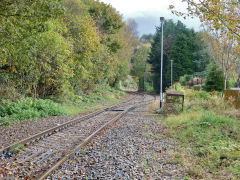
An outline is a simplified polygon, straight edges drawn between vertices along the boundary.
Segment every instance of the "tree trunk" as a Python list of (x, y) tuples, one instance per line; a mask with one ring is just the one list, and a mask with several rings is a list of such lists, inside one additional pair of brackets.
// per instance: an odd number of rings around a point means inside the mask
[(224, 90), (228, 89), (227, 88), (227, 73), (225, 71), (224, 76)]

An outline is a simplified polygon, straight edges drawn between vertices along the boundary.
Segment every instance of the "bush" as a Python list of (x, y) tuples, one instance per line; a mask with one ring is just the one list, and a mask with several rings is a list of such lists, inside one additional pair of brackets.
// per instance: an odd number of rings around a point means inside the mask
[(185, 89), (184, 88), (180, 83), (174, 83), (173, 86), (173, 88), (169, 87), (171, 88), (166, 89), (166, 92), (172, 92), (185, 93)]
[(194, 77), (191, 75), (187, 75), (187, 74), (183, 76), (181, 76), (179, 81), (182, 86), (186, 86), (188, 81), (189, 81)]
[(3, 125), (10, 125), (15, 120), (23, 120), (40, 118), (50, 116), (55, 116), (59, 115), (66, 114), (66, 113), (62, 106), (53, 102), (54, 101), (48, 100), (28, 98), (24, 99), (21, 99), (14, 102), (10, 102), (9, 100), (3, 100), (1, 101), (0, 110), (0, 118), (1, 116), (0, 122), (0, 126)]
[(189, 90), (189, 88), (186, 94), (186, 98), (190, 101), (195, 100), (208, 100), (211, 96), (208, 92), (204, 91), (201, 91)]
[(202, 88), (202, 86), (200, 85), (194, 85), (193, 88), (195, 91), (200, 91)]
[(151, 84), (148, 82), (146, 82), (145, 87), (146, 92), (150, 92), (148, 93), (154, 92), (154, 88), (153, 88), (152, 84)]
[(126, 89), (137, 90), (138, 89), (138, 85), (140, 85), (135, 82), (139, 80), (138, 79), (134, 80), (132, 76), (131, 78), (130, 74), (128, 77), (127, 75), (127, 78), (121, 81), (122, 83), (123, 88)]

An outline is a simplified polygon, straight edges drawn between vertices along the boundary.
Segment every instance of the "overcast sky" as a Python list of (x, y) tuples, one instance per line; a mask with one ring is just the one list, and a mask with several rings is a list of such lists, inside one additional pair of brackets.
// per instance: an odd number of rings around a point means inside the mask
[(194, 28), (195, 30), (199, 30), (200, 24), (199, 20), (197, 18), (193, 19), (189, 18), (185, 20), (172, 14), (170, 10), (168, 10), (169, 6), (169, 5), (173, 5), (177, 8), (176, 9), (186, 13), (186, 9), (187, 5), (180, 0), (99, 0), (101, 1), (110, 4), (120, 12), (125, 20), (128, 18), (133, 18), (137, 21), (138, 27), (139, 35), (152, 33), (153, 35), (155, 32), (155, 27), (160, 25), (159, 16), (163, 16), (168, 19), (174, 19), (175, 21), (180, 20), (188, 27), (190, 28)]

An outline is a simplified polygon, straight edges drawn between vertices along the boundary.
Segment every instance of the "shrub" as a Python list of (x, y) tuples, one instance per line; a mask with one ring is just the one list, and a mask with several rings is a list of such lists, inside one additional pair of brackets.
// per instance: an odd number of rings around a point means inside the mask
[(197, 91), (188, 89), (186, 93), (186, 96), (189, 101), (196, 100), (206, 100), (210, 98), (211, 96), (208, 92), (201, 90), (202, 91)]
[(50, 100), (37, 99), (29, 98), (24, 98), (26, 99), (21, 99), (14, 102), (10, 102), (9, 100), (3, 100), (1, 101), (0, 110), (0, 117), (1, 117), (0, 121), (0, 125), (7, 125), (11, 124), (11, 120), (23, 120), (40, 118), (50, 116), (55, 116), (65, 114), (67, 113), (65, 111), (61, 105), (57, 104)]
[(148, 82), (146, 82), (145, 87), (146, 92), (154, 92), (154, 88), (153, 88), (152, 84), (151, 84)]
[(191, 75), (186, 75), (188, 74), (185, 75), (180, 77), (179, 81), (182, 86), (186, 86), (188, 81), (189, 81), (194, 77)]
[(172, 92), (185, 93), (185, 89), (184, 88), (180, 83), (174, 83), (173, 86), (173, 88), (169, 87), (171, 88), (166, 89), (166, 92)]
[(202, 87), (201, 85), (194, 85), (193, 88), (194, 90), (199, 91), (203, 88)]

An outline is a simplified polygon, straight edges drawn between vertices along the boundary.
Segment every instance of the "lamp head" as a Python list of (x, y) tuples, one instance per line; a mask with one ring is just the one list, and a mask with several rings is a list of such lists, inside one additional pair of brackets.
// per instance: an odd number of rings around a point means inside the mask
[(163, 23), (164, 21), (164, 17), (160, 17), (160, 22)]

